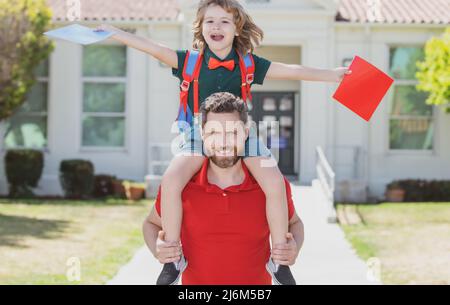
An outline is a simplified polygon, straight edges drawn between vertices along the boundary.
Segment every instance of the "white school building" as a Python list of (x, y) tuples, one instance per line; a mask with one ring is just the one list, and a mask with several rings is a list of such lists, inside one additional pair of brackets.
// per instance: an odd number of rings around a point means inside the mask
[[(253, 86), (253, 108), (251, 114), (255, 121), (280, 121), (279, 164), (283, 172), (306, 186), (316, 177), (316, 148), (321, 147), (335, 174), (337, 200), (362, 200), (383, 199), (386, 184), (400, 178), (450, 179), (450, 116), (440, 108), (425, 105), (426, 94), (415, 90), (415, 61), (422, 58), (424, 43), (433, 36), (441, 35), (450, 22), (450, 0), (409, 0), (397, 1), (375, 0), (248, 0), (242, 2), (265, 35), (262, 45), (254, 53), (273, 61), (323, 68), (332, 68), (349, 64), (355, 55), (362, 57), (389, 74), (395, 81), (368, 123), (331, 98), (338, 84), (317, 82), (266, 80), (262, 86)], [(150, 175), (160, 175), (171, 156), (167, 146), (176, 134), (170, 132), (179, 104), (179, 80), (172, 76), (171, 69), (145, 53), (108, 40), (98, 44), (84, 46), (62, 41), (55, 41), (55, 49), (38, 73), (38, 83), (29, 95), (28, 106), (8, 120), (0, 122), (0, 133), (3, 139), (0, 143), (0, 194), (8, 194), (3, 159), (7, 149), (23, 147), (41, 149), (45, 157), (44, 171), (35, 194), (63, 195), (58, 176), (60, 161), (67, 159), (87, 159), (94, 163), (96, 174), (110, 174), (122, 178), (144, 181)], [(53, 12), (54, 27), (59, 27), (75, 22), (92, 27), (100, 23), (110, 23), (162, 43), (175, 49), (191, 48), (192, 36), (191, 29), (198, 1), (152, 0), (109, 0), (81, 1), (79, 20), (71, 21), (77, 14), (68, 1), (47, 0)]]

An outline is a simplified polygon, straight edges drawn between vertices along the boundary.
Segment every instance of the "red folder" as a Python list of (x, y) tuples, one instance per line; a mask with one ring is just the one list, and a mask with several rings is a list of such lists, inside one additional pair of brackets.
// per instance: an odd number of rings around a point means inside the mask
[(365, 60), (358, 56), (355, 56), (349, 67), (352, 73), (344, 76), (344, 77), (334, 94), (332, 97), (368, 122), (393, 82), (393, 79), (383, 72)]

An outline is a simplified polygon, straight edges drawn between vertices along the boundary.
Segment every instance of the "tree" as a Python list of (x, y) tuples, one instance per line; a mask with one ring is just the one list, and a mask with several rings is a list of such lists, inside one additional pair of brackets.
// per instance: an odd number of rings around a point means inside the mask
[(10, 117), (16, 109), (20, 107), (26, 99), (26, 95), (36, 81), (34, 71), (42, 60), (47, 58), (53, 49), (53, 43), (48, 40), (43, 34), (50, 26), (51, 18), (51, 11), (46, 5), (45, 0), (0, 0), (0, 120)]
[(433, 37), (425, 44), (425, 56), (424, 61), (416, 63), (419, 71), (415, 73), (419, 83), (416, 88), (421, 91), (425, 91), (430, 93), (426, 101), (426, 104), (443, 105), (445, 112), (450, 114), (450, 27), (447, 27), (445, 33), (440, 37)]

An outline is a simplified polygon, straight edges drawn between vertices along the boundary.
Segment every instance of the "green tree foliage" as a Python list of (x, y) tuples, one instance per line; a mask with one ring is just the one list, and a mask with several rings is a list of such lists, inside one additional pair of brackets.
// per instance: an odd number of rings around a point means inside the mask
[(45, 60), (53, 50), (54, 46), (43, 34), (49, 28), (51, 20), (51, 11), (47, 6), (44, 0), (0, 0), (0, 120), (10, 117), (16, 109), (20, 107), (26, 99), (26, 95), (36, 81), (34, 71), (41, 61)]
[(433, 37), (426, 43), (425, 50), (425, 60), (417, 63), (418, 71), (415, 75), (419, 82), (417, 86), (417, 90), (425, 91), (430, 93), (426, 103), (436, 105), (442, 105), (447, 113), (450, 113), (450, 28), (449, 26), (441, 37)]

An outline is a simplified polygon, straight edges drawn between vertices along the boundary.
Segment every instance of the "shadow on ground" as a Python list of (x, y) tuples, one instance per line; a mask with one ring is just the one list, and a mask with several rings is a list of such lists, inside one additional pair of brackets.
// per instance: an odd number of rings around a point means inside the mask
[(51, 239), (61, 237), (70, 224), (69, 221), (39, 219), (21, 216), (17, 216), (0, 214), (0, 248), (6, 246), (10, 246), (24, 248), (28, 247), (21, 241), (25, 238), (30, 237), (44, 239)]
[(42, 199), (38, 198), (34, 199), (20, 199), (22, 198), (15, 199), (0, 197), (0, 204), (4, 204), (6, 205), (10, 204), (41, 205), (53, 205), (76, 206), (130, 206), (142, 204), (146, 204), (150, 203), (153, 199), (143, 199), (135, 201), (124, 199), (110, 198), (112, 199), (83, 199), (85, 200), (77, 199), (56, 198), (52, 199)]

